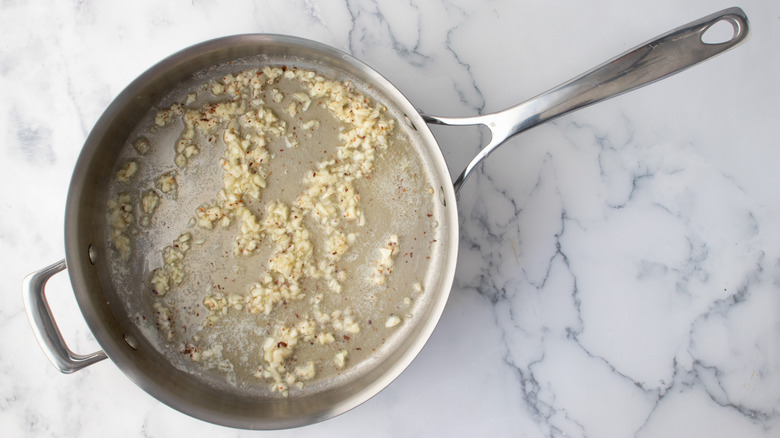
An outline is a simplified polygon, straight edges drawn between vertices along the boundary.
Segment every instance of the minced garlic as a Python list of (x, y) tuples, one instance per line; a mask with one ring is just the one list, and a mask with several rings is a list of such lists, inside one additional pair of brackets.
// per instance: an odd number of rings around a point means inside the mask
[(142, 204), (141, 202), (143, 212), (147, 214), (152, 214), (157, 207), (159, 201), (159, 197), (153, 190), (149, 190), (143, 195), (142, 200)]
[(164, 248), (163, 253), (163, 267), (154, 270), (151, 281), (153, 292), (158, 295), (165, 295), (170, 289), (172, 282), (175, 286), (183, 281), (185, 273), (184, 272), (183, 261), (191, 246), (191, 233), (182, 233), (171, 245)]
[(278, 89), (274, 88), (272, 90), (272, 97), (273, 101), (277, 103), (281, 103), (283, 101), (284, 97), (284, 96)]
[(337, 368), (344, 368), (348, 354), (348, 350), (343, 350), (339, 352), (334, 356), (334, 363), (336, 364)]
[(392, 273), (394, 262), (394, 257), (398, 252), (398, 235), (390, 235), (386, 240), (385, 246), (379, 249), (379, 257), (375, 263), (375, 268), (371, 273), (370, 279), (373, 283), (381, 285), (385, 283), (386, 277)]
[(141, 199), (141, 209), (143, 214), (139, 221), (142, 226), (149, 226), (152, 217), (159, 203), (160, 196), (153, 190), (147, 190), (143, 195)]
[(285, 365), (286, 360), (292, 356), (299, 339), (299, 333), (297, 329), (284, 326), (277, 326), (272, 334), (266, 338), (262, 348), (265, 366), (261, 367), (256, 375), (274, 381), (269, 386), (272, 391), (277, 391), (287, 397), (289, 386), (295, 384), (299, 378), (304, 379), (310, 378), (314, 376), (314, 371), (309, 372), (304, 368), (290, 372)]
[(302, 128), (306, 130), (314, 130), (318, 129), (321, 125), (319, 121), (314, 119), (312, 119), (302, 124)]
[(166, 339), (171, 340), (174, 338), (174, 326), (173, 319), (171, 315), (170, 310), (158, 301), (155, 302), (153, 307), (157, 313), (157, 326), (159, 330), (165, 333)]
[(218, 224), (223, 228), (227, 228), (230, 224), (232, 219), (228, 211), (226, 211), (217, 205), (213, 205), (203, 204), (196, 211), (196, 222), (199, 227), (211, 230), (214, 228), (214, 224)]
[(318, 341), (321, 345), (333, 343), (335, 340), (334, 336), (330, 332), (326, 332), (318, 335), (317, 339)]
[(129, 236), (130, 228), (134, 222), (132, 198), (129, 194), (123, 193), (119, 195), (114, 199), (108, 201), (110, 234), (109, 238), (122, 258), (126, 260), (131, 251), (131, 245)]
[[(385, 116), (386, 108), (369, 100), (348, 83), (329, 80), (312, 71), (293, 68), (268, 67), (229, 74), (201, 88), (227, 100), (194, 105), (198, 100), (194, 93), (188, 94), (184, 104), (174, 104), (157, 112), (154, 125), (163, 127), (181, 122), (182, 130), (173, 146), (175, 165), (184, 170), (201, 150), (222, 140), (226, 148), (218, 161), (222, 171), (222, 186), (215, 199), (202, 201), (190, 221), (190, 227), (197, 225), (201, 234), (219, 227), (233, 232), (233, 257), (252, 257), (262, 248), (270, 250), (269, 259), (259, 265), (257, 280), (238, 292), (208, 286), (201, 303), (208, 313), (203, 321), (203, 327), (212, 326), (232, 312), (272, 316), (278, 307), (307, 298), (304, 280), (314, 280), (325, 286), (314, 294), (309, 287), (309, 309), (295, 323), (276, 321), (262, 344), (262, 363), (255, 376), (268, 382), (271, 390), (287, 396), (291, 387), (302, 387), (304, 381), (314, 378), (321, 363), (297, 363), (296, 349), (301, 345), (329, 346), (336, 351), (331, 366), (341, 369), (347, 366), (348, 350), (343, 347), (352, 335), (359, 335), (364, 321), (349, 307), (336, 310), (321, 308), (324, 293), (340, 293), (349, 274), (338, 265), (355, 244), (361, 232), (347, 232), (346, 226), (366, 224), (355, 182), (373, 175), (375, 161), (387, 148), (394, 121)], [(291, 149), (299, 146), (298, 133), (305, 139), (321, 126), (320, 121), (307, 115), (312, 103), (329, 111), (341, 125), (335, 154), (313, 163), (301, 180), (302, 187), (290, 203), (263, 199), (264, 211), (256, 211), (252, 201), (260, 201), (269, 176), (268, 163), (274, 158), (268, 146), (285, 144)], [(184, 233), (163, 251), (163, 265), (153, 271), (150, 281), (152, 291), (159, 296), (166, 295), (185, 278), (184, 260), (193, 242), (191, 233)], [(370, 281), (382, 285), (393, 270), (393, 259), (398, 252), (398, 235), (390, 234), (371, 270)], [(223, 361), (221, 344), (208, 348), (187, 344), (182, 350), (199, 362), (210, 356)], [(178, 189), (175, 170), (160, 175), (155, 182), (158, 191), (170, 198), (176, 198)], [(160, 195), (154, 190), (148, 190), (141, 200), (142, 220), (147, 222), (158, 206)], [(173, 334), (170, 313), (160, 304), (158, 326)], [(120, 224), (132, 219), (132, 205), (127, 212), (116, 202), (116, 219)], [(393, 315), (384, 324), (388, 328), (399, 325), (402, 319)], [(298, 118), (294, 123), (306, 132), (294, 131), (283, 118)], [(298, 90), (283, 93), (278, 87), (289, 90), (280, 81), (291, 81)], [(139, 138), (134, 145), (141, 155), (149, 149)], [(315, 248), (312, 232), (317, 232), (319, 248)], [(126, 228), (119, 225), (115, 229), (120, 237)]]
[(140, 137), (133, 143), (133, 147), (135, 148), (139, 155), (143, 155), (147, 153), (148, 152), (150, 148), (150, 144), (148, 139), (144, 137)]
[(138, 164), (134, 161), (130, 161), (118, 171), (116, 178), (118, 182), (123, 183), (128, 183), (132, 178), (138, 170)]
[(331, 315), (331, 323), (334, 328), (339, 331), (352, 334), (356, 334), (360, 332), (360, 327), (354, 319), (349, 310), (343, 312), (339, 310), (335, 310)]
[(171, 198), (176, 199), (177, 196), (178, 186), (176, 179), (176, 172), (168, 172), (161, 175), (156, 181), (156, 185), (159, 190), (165, 194), (169, 195)]
[(315, 377), (316, 372), (314, 364), (311, 360), (304, 365), (296, 367), (295, 372), (296, 377), (303, 380), (310, 380)]
[(167, 109), (158, 111), (155, 120), (155, 124), (160, 127), (166, 126), (173, 120), (175, 116), (181, 115), (182, 111), (182, 106), (179, 104), (173, 104)]
[(387, 319), (385, 323), (385, 327), (389, 328), (394, 327), (401, 323), (401, 319), (397, 316), (396, 315), (392, 315)]

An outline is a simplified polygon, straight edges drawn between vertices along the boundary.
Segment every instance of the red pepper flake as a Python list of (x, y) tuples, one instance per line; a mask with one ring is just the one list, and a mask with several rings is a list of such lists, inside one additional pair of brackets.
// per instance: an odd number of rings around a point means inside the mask
[(350, 339), (350, 337), (346, 335), (343, 336), (344, 340), (349, 341)]

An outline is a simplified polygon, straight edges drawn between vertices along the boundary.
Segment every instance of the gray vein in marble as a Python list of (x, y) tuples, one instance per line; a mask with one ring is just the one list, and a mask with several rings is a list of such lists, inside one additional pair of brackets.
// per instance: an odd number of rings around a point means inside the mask
[[(475, 240), (466, 235), (465, 240), (470, 248), (482, 253), (485, 268), (472, 287), (481, 295), (489, 299), (494, 305), (501, 300), (511, 299), (508, 290), (496, 283), (491, 272), (501, 266), (502, 260), (492, 253), (484, 254), (483, 246), (490, 248), (501, 243), (505, 239), (506, 224), (499, 226), (500, 231), (491, 231), (491, 227), (497, 226), (496, 221), (491, 221), (482, 213), (484, 209), (482, 200), (477, 200), (471, 215), (471, 221), (485, 231), (479, 240)], [(659, 387), (635, 380), (617, 369), (608, 359), (593, 353), (579, 341), (578, 336), (583, 331), (583, 322), (579, 302), (576, 277), (571, 271), (566, 253), (561, 249), (560, 236), (566, 232), (564, 223), (568, 220), (565, 209), (561, 213), (561, 231), (555, 235), (556, 254), (548, 261), (547, 273), (540, 284), (528, 283), (538, 289), (545, 285), (552, 262), (557, 257), (561, 257), (574, 281), (574, 289), (572, 294), (579, 322), (577, 329), (568, 327), (566, 337), (574, 342), (587, 356), (600, 362), (614, 375), (618, 376), (654, 399), (659, 403), (677, 379), (679, 370), (675, 370), (672, 381)], [(707, 260), (709, 252), (706, 242), (686, 236), (689, 252), (682, 266), (671, 268), (677, 274), (676, 289), (678, 293), (689, 294), (688, 285), (693, 277), (697, 277), (706, 283), (707, 275), (701, 264)], [(548, 405), (540, 405), (538, 398), (538, 384), (533, 375), (533, 365), (544, 362), (544, 356), (536, 362), (524, 365), (530, 374), (526, 375), (522, 368), (507, 355), (505, 362), (514, 369), (518, 376), (525, 395), (525, 402), (532, 414), (537, 415), (554, 408)], [(723, 407), (731, 407), (746, 416), (766, 423), (771, 415), (743, 407), (728, 400), (725, 388), (718, 383), (722, 394), (713, 394), (710, 388), (706, 390), (713, 400)], [(639, 189), (638, 180), (655, 177), (654, 173), (647, 170), (642, 174), (632, 177), (632, 193)], [(497, 190), (518, 215), (522, 212), (514, 200), (496, 187), (491, 188)], [(746, 299), (741, 293), (730, 296), (731, 303), (736, 304)], [(678, 220), (686, 220), (680, 215), (669, 210), (665, 206), (656, 204)], [(483, 173), (480, 183), (493, 185), (492, 177)], [(555, 434), (556, 427), (552, 424), (548, 424), (551, 434)], [(716, 380), (720, 373), (716, 367), (712, 367)], [(668, 271), (668, 267), (662, 264), (657, 264), (664, 271)], [(534, 196), (539, 180), (529, 196)], [(694, 375), (698, 380), (702, 380), (695, 370)], [(507, 351), (512, 350), (511, 346), (507, 344)], [(549, 420), (551, 414), (544, 417)], [(632, 196), (625, 203), (631, 202)], [(642, 261), (649, 264), (653, 262)]]
[[(471, 222), (484, 231), (479, 240), (475, 240), (466, 235), (465, 239), (470, 248), (480, 251), (485, 266), (473, 289), (489, 300), (495, 306), (499, 301), (512, 300), (518, 291), (510, 292), (507, 288), (496, 283), (495, 278), (499, 277), (498, 272), (492, 272), (502, 265), (501, 255), (483, 248), (494, 248), (503, 242), (508, 228), (517, 226), (516, 219), (523, 211), (514, 198), (495, 185), (490, 175), (483, 173), (480, 177), (480, 183), (492, 186), (488, 190), (493, 190), (501, 195), (501, 201), (510, 205), (516, 217), (506, 224), (498, 224), (494, 221), (488, 220), (483, 211), (483, 201), (478, 199), (471, 215)], [(561, 414), (569, 422), (573, 424), (584, 434), (586, 427), (574, 419), (563, 406), (555, 406), (541, 400), (538, 396), (540, 386), (534, 375), (534, 367), (543, 365), (545, 360), (544, 353), (539, 359), (518, 365), (508, 354), (514, 348), (506, 339), (508, 333), (503, 327), (503, 335), (507, 352), (505, 363), (517, 374), (524, 399), (524, 403), (531, 414), (541, 419), (550, 436), (564, 435), (563, 431), (552, 419), (554, 415)], [(577, 280), (570, 267), (568, 257), (562, 249), (560, 238), (566, 231), (566, 222), (577, 223), (568, 218), (565, 209), (560, 212), (560, 228), (554, 235), (555, 251), (546, 264), (546, 271), (540, 283), (535, 283), (526, 276), (529, 285), (539, 292), (546, 286), (554, 260), (561, 260), (573, 283), (571, 297), (577, 317), (576, 323), (569, 322), (565, 331), (565, 338), (575, 343), (588, 357), (601, 363), (613, 374), (618, 376), (649, 395), (656, 396), (656, 391), (644, 388), (642, 384), (617, 370), (607, 359), (594, 354), (582, 345), (576, 337), (583, 329), (583, 320), (581, 314)], [(528, 199), (534, 196), (542, 181), (538, 179), (533, 189), (529, 192)], [(510, 330), (526, 330), (515, 324)], [(510, 308), (510, 321), (516, 321), (514, 317)], [(543, 334), (542, 345), (549, 341)], [(561, 197), (560, 192), (555, 188), (556, 196)], [(549, 155), (544, 163), (549, 163), (551, 159)], [(548, 331), (543, 325), (542, 333)], [(497, 225), (499, 230), (491, 231)]]
[[(66, 75), (66, 93), (75, 111), (79, 126), (81, 127), (82, 138), (86, 138), (92, 127), (85, 122), (84, 112), (82, 99), (78, 98), (74, 90), (74, 85), (72, 79), (72, 75)], [(67, 60), (64, 56), (60, 56), (61, 61), (65, 66), (67, 70), (71, 70)]]
[(567, 334), (567, 338), (572, 339), (575, 343), (589, 358), (594, 359), (601, 363), (608, 368), (610, 372), (631, 384), (646, 394), (657, 396), (659, 393), (658, 389), (652, 387), (648, 388), (645, 383), (637, 381), (617, 369), (618, 368), (605, 358), (590, 351), (584, 346), (582, 344), (577, 337), (581, 331), (579, 332), (573, 330), (569, 330)]
[(326, 25), (322, 18), (319, 5), (316, 1), (312, 0), (305, 0), (303, 9), (304, 13), (312, 19), (312, 21), (325, 27)]
[[(349, 32), (348, 43), (348, 51), (358, 58), (370, 56), (369, 50), (376, 47), (385, 35), (389, 41), (389, 48), (397, 55), (399, 59), (418, 70), (422, 70), (427, 67), (443, 60), (433, 58), (431, 54), (424, 52), (421, 46), (422, 13), (416, 3), (409, 3), (410, 8), (414, 10), (416, 35), (411, 45), (403, 42), (398, 38), (392, 24), (388, 21), (383, 12), (383, 7), (376, 2), (353, 2), (348, 1), (347, 6), (352, 22)], [(447, 30), (443, 45), (454, 61), (456, 68), (451, 71), (449, 76), (453, 77), (453, 86), (459, 97), (460, 102), (470, 109), (477, 113), (483, 113), (485, 106), (485, 99), (481, 90), (475, 80), (471, 71), (471, 67), (459, 54), (453, 41), (453, 35), (459, 31), (458, 25), (454, 25)], [(457, 80), (456, 70), (461, 72), (465, 75), (465, 79)], [(463, 19), (467, 19), (465, 11), (455, 8), (459, 12)], [(452, 5), (447, 2), (446, 9), (453, 9)]]
[[(753, 409), (732, 401), (728, 390), (723, 384), (724, 373), (717, 365), (707, 364), (704, 360), (696, 358), (695, 349), (695, 334), (698, 327), (704, 322), (716, 316), (726, 318), (728, 312), (732, 311), (735, 307), (747, 302), (750, 298), (750, 287), (759, 281), (758, 275), (763, 271), (760, 260), (754, 272), (748, 274), (742, 284), (736, 288), (735, 292), (722, 299), (715, 300), (704, 313), (691, 322), (689, 334), (689, 347), (688, 352), (693, 358), (691, 369), (686, 371), (678, 361), (676, 356), (674, 360), (674, 371), (671, 384), (665, 390), (661, 391), (653, 411), (663, 402), (664, 398), (673, 387), (688, 388), (701, 386), (705, 392), (713, 402), (722, 407), (732, 409), (750, 421), (761, 425), (764, 430), (769, 430), (772, 419), (777, 419), (780, 414), (776, 408), (769, 412)], [(648, 421), (652, 416), (652, 411), (648, 416)]]
[[(457, 80), (453, 84), (461, 102), (469, 108), (474, 109), (479, 114), (483, 113), (486, 104), (484, 96), (480, 88), (476, 82), (471, 71), (471, 67), (469, 63), (465, 62), (460, 56), (453, 46), (452, 37), (458, 28), (456, 27), (448, 30), (445, 45), (447, 49), (453, 56), (458, 65), (462, 67), (469, 81), (465, 88), (461, 87)], [(475, 102), (470, 102), (466, 92), (466, 88), (470, 88), (475, 93), (477, 98)]]
[(353, 22), (349, 31), (348, 44), (350, 53), (359, 58), (369, 49), (377, 45), (384, 38), (374, 37), (369, 28), (376, 32), (383, 31), (390, 40), (390, 46), (399, 57), (410, 65), (420, 68), (429, 62), (430, 58), (419, 51), (421, 18), (417, 6), (413, 3), (408, 4), (416, 10), (417, 32), (414, 46), (410, 47), (400, 42), (394, 32), (392, 27), (383, 14), (380, 5), (376, 2), (372, 2), (370, 6), (365, 2), (347, 1), (347, 8)]
[[(589, 358), (594, 359), (608, 368), (611, 373), (623, 380), (628, 382), (647, 395), (660, 399), (662, 391), (659, 388), (647, 387), (645, 383), (636, 380), (621, 371), (606, 358), (591, 352), (578, 338), (582, 333), (585, 328), (585, 322), (582, 316), (581, 301), (577, 284), (577, 277), (572, 271), (567, 256), (561, 249), (561, 245), (559, 237), (565, 233), (565, 225), (560, 234), (556, 239), (556, 244), (558, 252), (563, 259), (569, 274), (572, 276), (574, 285), (571, 295), (574, 303), (579, 324), (576, 328), (570, 327), (566, 329), (566, 338), (574, 342)], [(563, 223), (565, 223), (565, 212)]]
[(692, 377), (702, 385), (712, 401), (722, 407), (728, 408), (736, 411), (751, 421), (762, 424), (765, 430), (768, 430), (769, 421), (772, 417), (776, 417), (779, 413), (775, 412), (770, 414), (759, 410), (751, 409), (737, 403), (732, 402), (728, 394), (728, 390), (721, 384), (722, 373), (717, 366), (707, 365), (696, 359), (693, 364), (693, 368), (690, 373)]
[[(517, 376), (522, 393), (526, 408), (536, 419), (541, 420), (536, 423), (541, 427), (544, 428), (547, 436), (568, 436), (562, 429), (558, 427), (553, 423), (552, 418), (556, 413), (563, 412), (564, 417), (571, 422), (584, 434), (585, 430), (584, 426), (569, 416), (565, 410), (558, 408), (540, 399), (539, 394), (541, 387), (534, 375), (533, 368), (539, 364), (543, 364), (546, 356), (543, 354), (536, 360), (529, 362), (522, 367), (518, 366), (507, 354), (504, 358), (504, 362)], [(506, 333), (501, 334), (505, 337)]]
[(14, 136), (18, 144), (11, 146), (19, 149), (26, 161), (33, 165), (51, 165), (56, 162), (54, 152), (51, 145), (52, 135), (52, 130), (46, 126), (32, 125), (25, 122), (26, 118), (21, 117), (17, 111), (13, 111), (11, 115), (12, 122), (15, 132)]
[(709, 276), (704, 266), (710, 255), (707, 243), (694, 236), (688, 235), (684, 237), (688, 243), (689, 251), (686, 259), (681, 266), (671, 270), (677, 274), (677, 280), (675, 284), (675, 291), (690, 297), (691, 293), (689, 286), (691, 282), (695, 279), (703, 283), (707, 282)]
[(661, 382), (662, 386), (659, 389), (657, 399), (645, 417), (644, 421), (637, 429), (634, 435), (635, 436), (639, 435), (643, 430), (645, 430), (648, 424), (651, 420), (669, 391), (676, 385), (681, 384), (678, 380), (678, 375), (680, 372), (679, 364), (675, 356), (673, 359), (673, 370), (672, 377), (669, 382)]
[(399, 57), (411, 65), (418, 68), (423, 67), (432, 60), (420, 51), (420, 46), (421, 18), (419, 8), (413, 3), (409, 3), (410, 7), (415, 10), (416, 24), (416, 34), (414, 46), (408, 47), (401, 43), (390, 25), (382, 13), (381, 9), (377, 6), (377, 14), (380, 21), (387, 25), (386, 29), (391, 42), (392, 48)]
[[(480, 198), (473, 207), (469, 216), (469, 222), (474, 225), (463, 229), (461, 233), (461, 245), (466, 245), (468, 249), (478, 252), (481, 256), (483, 264), (481, 275), (468, 284), (464, 284), (460, 286), (472, 289), (489, 300), (493, 304), (506, 297), (506, 288), (495, 283), (498, 276), (491, 273), (496, 267), (501, 265), (503, 257), (500, 253), (496, 254), (492, 251), (486, 253), (484, 248), (489, 248), (503, 243), (503, 233), (491, 230), (494, 224), (488, 217), (484, 200)], [(475, 228), (481, 232), (481, 236), (471, 236), (467, 233)], [(516, 212), (517, 206), (513, 204), (513, 208)], [(485, 175), (485, 179), (489, 181), (489, 176)], [(512, 224), (506, 224), (507, 227)]]
[[(519, 205), (514, 197), (496, 185), (491, 175), (480, 168), (477, 174), (481, 190), (485, 189), (498, 196), (501, 203), (508, 205), (512, 213), (508, 215), (508, 222), (498, 224), (494, 218), (490, 216), (483, 197), (478, 198), (471, 210), (469, 217), (470, 223), (468, 228), (464, 227), (461, 234), (461, 242), (466, 244), (468, 249), (478, 252), (481, 256), (483, 264), (482, 273), (474, 283), (470, 283), (468, 287), (489, 299), (494, 305), (500, 300), (507, 299), (509, 293), (505, 287), (495, 283), (496, 279), (501, 277), (499, 272), (493, 272), (505, 263), (502, 252), (491, 251), (487, 248), (502, 248), (506, 243), (508, 231), (519, 229), (518, 219), (524, 211), (524, 207)], [(549, 274), (553, 260), (560, 255), (566, 257), (560, 250), (560, 245), (557, 238), (563, 231), (561, 222), (561, 227), (556, 235), (556, 250), (550, 257), (546, 264), (545, 273), (540, 282), (534, 282), (522, 266), (521, 268), (525, 274), (525, 280), (537, 290), (543, 289)], [(533, 197), (541, 185), (541, 176), (536, 182), (528, 195), (527, 199)], [(565, 212), (561, 212), (561, 221), (565, 218)], [(469, 234), (475, 231), (479, 234), (474, 236)], [(518, 244), (523, 245), (522, 240)], [(516, 250), (513, 249), (516, 258)]]

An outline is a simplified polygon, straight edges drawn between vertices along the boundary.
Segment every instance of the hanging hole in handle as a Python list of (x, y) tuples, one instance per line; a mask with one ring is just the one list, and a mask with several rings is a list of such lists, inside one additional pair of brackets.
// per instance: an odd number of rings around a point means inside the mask
[(731, 41), (737, 36), (739, 29), (739, 24), (731, 18), (724, 18), (710, 25), (701, 36), (702, 43), (712, 45), (723, 44)]

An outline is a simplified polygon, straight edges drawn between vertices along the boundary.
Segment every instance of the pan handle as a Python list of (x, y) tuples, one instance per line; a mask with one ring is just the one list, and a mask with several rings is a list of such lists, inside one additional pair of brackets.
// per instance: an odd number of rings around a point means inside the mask
[(32, 326), (35, 335), (42, 349), (51, 362), (63, 373), (69, 374), (80, 370), (88, 366), (107, 358), (106, 352), (100, 351), (86, 355), (76, 354), (68, 348), (53, 317), (44, 293), (47, 281), (54, 275), (66, 269), (65, 259), (28, 275), (23, 281), (22, 289), (27, 316)]
[[(482, 124), (488, 127), (492, 136), (491, 141), (476, 156), (454, 182), (456, 192), (478, 164), (510, 137), (542, 123), (581, 108), (638, 88), (677, 73), (743, 43), (749, 36), (748, 19), (743, 10), (735, 6), (715, 13), (675, 29), (612, 59), (577, 77), (525, 102), (496, 113), (469, 117), (440, 117), (422, 114), (426, 123), (458, 126)], [(702, 37), (712, 26), (720, 22), (726, 22), (733, 27), (733, 36), (726, 41), (715, 43), (703, 42)]]

